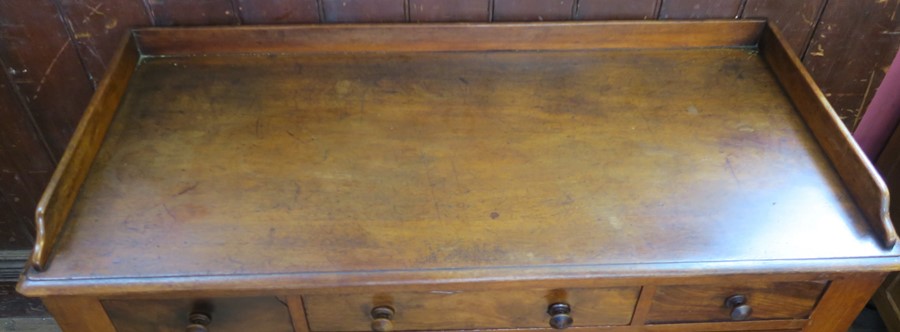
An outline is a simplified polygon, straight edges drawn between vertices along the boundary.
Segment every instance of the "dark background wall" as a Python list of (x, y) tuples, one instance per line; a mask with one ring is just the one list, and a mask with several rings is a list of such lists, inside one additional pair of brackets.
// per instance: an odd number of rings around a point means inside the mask
[(767, 17), (783, 29), (794, 49), (823, 89), (848, 127), (853, 128), (874, 94), (900, 44), (899, 0), (0, 0), (0, 127), (0, 250), (17, 250), (25, 256), (32, 243), (34, 208), (92, 93), (103, 74), (120, 38), (129, 28), (152, 26), (230, 25), (361, 22), (430, 22), (434, 21), (469, 22), (601, 20), (638, 19), (726, 19)]

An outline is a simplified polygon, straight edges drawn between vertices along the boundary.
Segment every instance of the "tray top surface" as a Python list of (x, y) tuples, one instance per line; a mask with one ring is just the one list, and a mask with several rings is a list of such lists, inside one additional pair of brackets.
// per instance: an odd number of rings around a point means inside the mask
[(152, 58), (142, 60), (75, 204), (48, 271), (30, 277), (42, 279), (336, 272), (763, 260), (886, 256), (896, 254), (882, 249), (813, 138), (761, 58), (751, 49), (716, 49), (535, 52), (487, 52), (261, 55)]

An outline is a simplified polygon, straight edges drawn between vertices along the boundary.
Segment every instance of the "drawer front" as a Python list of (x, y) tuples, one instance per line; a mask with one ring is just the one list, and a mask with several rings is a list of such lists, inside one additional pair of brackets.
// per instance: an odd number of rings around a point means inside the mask
[(189, 316), (193, 311), (208, 315), (211, 319), (208, 325), (209, 330), (219, 332), (293, 332), (292, 324), (287, 306), (275, 297), (257, 297), (255, 298), (229, 298), (205, 300), (168, 299), (164, 300), (103, 300), (102, 304), (118, 332), (184, 332), (189, 322)]
[[(716, 322), (720, 321), (786, 319), (804, 319), (808, 317), (826, 286), (825, 282), (813, 281), (811, 282), (785, 282), (737, 285), (716, 285), (660, 286), (656, 290), (647, 320), (648, 323)], [(744, 301), (732, 301), (732, 306), (727, 304), (729, 298), (740, 299), (742, 296)], [(738, 308), (741, 304), (746, 307)]]
[(533, 328), (548, 327), (551, 316), (546, 312), (551, 304), (564, 303), (569, 305), (574, 326), (626, 325), (630, 323), (640, 287), (625, 287), (619, 288), (547, 290), (477, 291), (470, 292), (458, 291), (435, 291), (424, 293), (349, 294), (337, 295), (319, 295), (303, 296), (310, 328), (313, 331), (372, 331), (372, 309), (382, 306), (390, 306), (394, 312), (391, 322), (394, 330), (448, 330), (504, 328)]

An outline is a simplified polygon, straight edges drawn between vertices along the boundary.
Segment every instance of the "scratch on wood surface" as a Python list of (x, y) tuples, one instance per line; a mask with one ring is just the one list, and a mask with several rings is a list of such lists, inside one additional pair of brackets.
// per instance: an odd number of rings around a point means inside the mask
[(429, 163), (424, 153), (420, 154), (420, 159), (423, 165), (427, 182), (429, 187), (430, 193), (430, 197), (433, 203), (435, 213), (438, 221), (442, 221), (442, 217), (439, 202), (435, 193), (435, 186), (436, 184), (432, 181), (431, 172), (429, 168)]
[(861, 119), (861, 115), (866, 104), (866, 102), (871, 91), (873, 84), (875, 74), (876, 70), (872, 70), (869, 78), (867, 87), (864, 93), (861, 101), (859, 106), (855, 112), (856, 113), (853, 128), (856, 128), (858, 124)]
[(81, 5), (89, 10), (90, 12), (89, 16), (84, 19), (89, 19), (90, 16), (94, 15), (105, 16), (105, 13), (99, 10), (100, 7), (102, 7), (103, 3), (100, 3), (93, 7), (90, 6), (82, 2)]
[(178, 220), (175, 216), (168, 208), (165, 204), (162, 204), (163, 207), (166, 212), (173, 220), (177, 222)]
[(32, 101), (37, 99), (38, 95), (52, 70), (63, 52), (68, 46), (71, 40), (66, 40), (66, 41), (59, 50), (51, 62), (48, 66), (39, 82), (34, 94), (31, 99)]
[(107, 69), (106, 63), (98, 53), (94, 45), (86, 44), (81, 44), (87, 47), (84, 47), (88, 50), (92, 57), (94, 57), (102, 67), (104, 70)]
[(186, 193), (191, 191), (197, 188), (199, 184), (199, 182), (197, 182), (185, 188), (179, 192), (175, 195), (173, 196), (179, 196)]
[(893, 11), (891, 16), (891, 20), (892, 22), (895, 20), (898, 9), (899, 7), (900, 9), (900, 1), (896, 1), (898, 2), (895, 2), (895, 7)]
[(730, 160), (730, 157), (726, 157), (725, 162), (726, 160), (726, 165), (732, 176), (735, 180), (736, 182), (740, 182), (737, 177), (734, 170)]
[(822, 44), (817, 44), (817, 51), (808, 53), (811, 54), (809, 55), (823, 57), (825, 56), (825, 52), (822, 46)]

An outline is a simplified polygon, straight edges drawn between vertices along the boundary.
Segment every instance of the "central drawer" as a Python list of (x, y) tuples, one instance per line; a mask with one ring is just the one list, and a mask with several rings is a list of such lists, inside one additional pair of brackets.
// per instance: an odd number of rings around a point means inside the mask
[(311, 331), (366, 331), (383, 329), (374, 324), (373, 309), (386, 308), (390, 310), (389, 330), (451, 330), (505, 328), (534, 328), (549, 327), (551, 316), (548, 312), (550, 305), (564, 304), (571, 310), (568, 314), (572, 319), (572, 326), (626, 325), (630, 323), (641, 287), (535, 290), (461, 291), (436, 290), (431, 292), (411, 293), (330, 294), (303, 296)]

